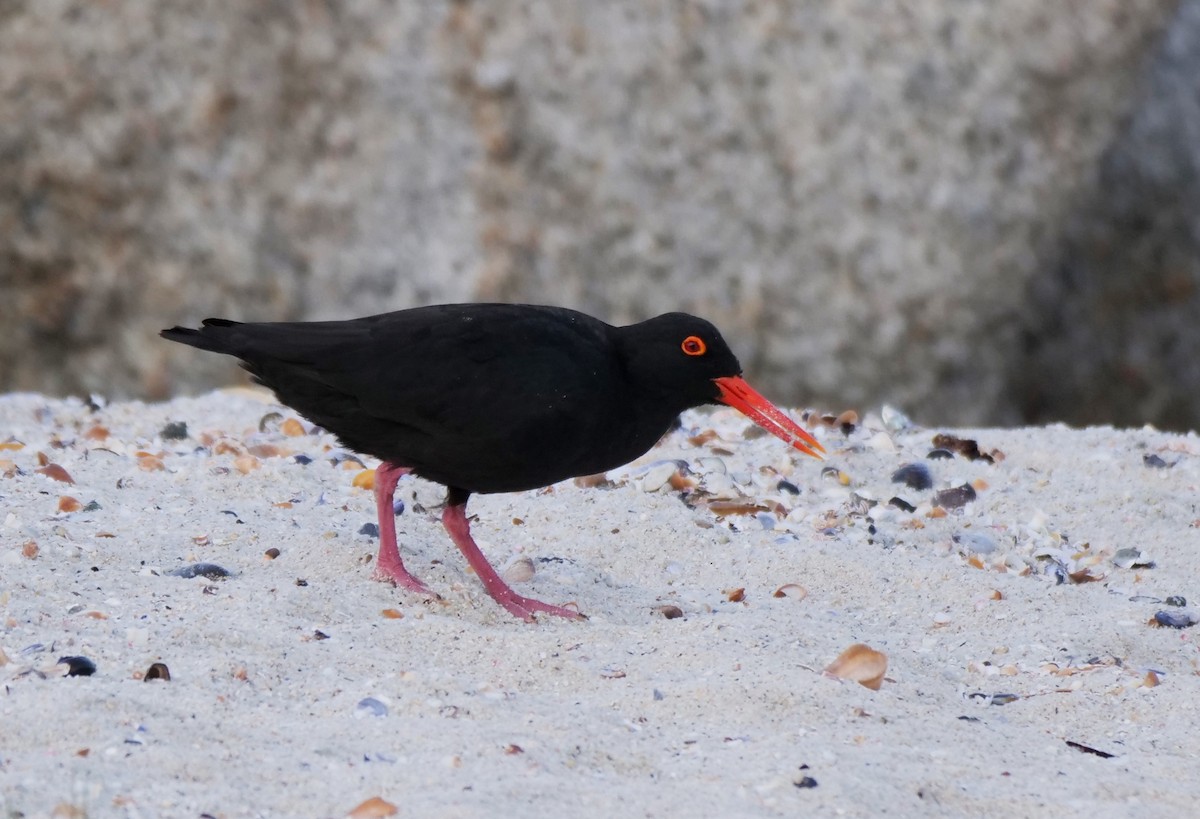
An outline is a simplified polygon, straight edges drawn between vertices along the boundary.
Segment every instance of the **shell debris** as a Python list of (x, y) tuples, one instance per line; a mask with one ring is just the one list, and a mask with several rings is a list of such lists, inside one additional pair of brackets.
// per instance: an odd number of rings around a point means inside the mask
[(879, 690), (887, 669), (888, 660), (885, 654), (861, 643), (856, 643), (849, 647), (824, 669), (824, 673), (833, 677), (854, 681), (873, 690)]

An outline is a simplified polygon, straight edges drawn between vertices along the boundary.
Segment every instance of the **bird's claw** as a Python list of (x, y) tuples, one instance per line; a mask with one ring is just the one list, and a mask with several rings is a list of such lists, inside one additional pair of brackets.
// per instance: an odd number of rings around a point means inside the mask
[(528, 622), (534, 622), (536, 613), (542, 613), (574, 620), (584, 620), (588, 619), (585, 615), (574, 609), (552, 605), (535, 599), (521, 596), (514, 593), (510, 596), (504, 595), (495, 597), (496, 601), (511, 614)]
[(391, 567), (377, 566), (373, 574), (374, 579), (383, 582), (389, 582), (398, 587), (436, 599), (441, 599), (427, 585), (401, 567)]

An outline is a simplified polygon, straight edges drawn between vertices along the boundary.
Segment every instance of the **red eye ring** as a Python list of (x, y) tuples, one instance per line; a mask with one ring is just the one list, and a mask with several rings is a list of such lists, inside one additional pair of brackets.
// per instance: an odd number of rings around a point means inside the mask
[(694, 335), (685, 338), (681, 344), (681, 349), (686, 355), (693, 356), (699, 356), (704, 355), (707, 351), (707, 344), (699, 337)]

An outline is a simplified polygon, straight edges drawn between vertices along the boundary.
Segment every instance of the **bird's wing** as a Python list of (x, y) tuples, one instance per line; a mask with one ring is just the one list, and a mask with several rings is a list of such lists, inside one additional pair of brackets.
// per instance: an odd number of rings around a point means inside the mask
[(498, 435), (497, 419), (535, 429), (558, 424), (576, 400), (614, 378), (606, 325), (582, 314), (551, 309), (489, 305), (487, 312), (470, 305), (421, 308), (348, 321), (232, 325), (223, 330), (236, 336), (227, 350), (246, 361), (249, 371), (302, 411), (306, 397), (295, 392), (320, 391), (324, 402), (343, 402), (341, 413), (353, 405), (371, 417), (434, 435), (484, 440)]

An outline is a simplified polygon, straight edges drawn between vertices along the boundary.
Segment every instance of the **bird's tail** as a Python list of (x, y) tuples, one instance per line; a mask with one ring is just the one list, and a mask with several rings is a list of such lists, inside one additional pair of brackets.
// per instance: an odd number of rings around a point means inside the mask
[(204, 350), (225, 354), (235, 355), (239, 354), (231, 335), (220, 331), (221, 329), (238, 326), (240, 322), (224, 319), (210, 318), (204, 320), (202, 328), (196, 329), (177, 326), (160, 331), (160, 336), (169, 340), (181, 343)]

